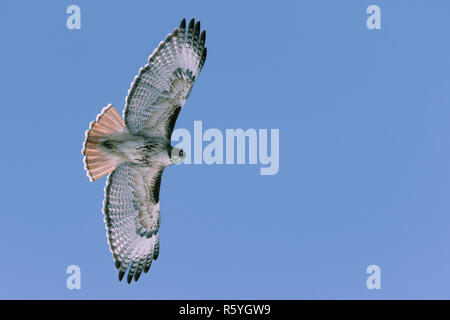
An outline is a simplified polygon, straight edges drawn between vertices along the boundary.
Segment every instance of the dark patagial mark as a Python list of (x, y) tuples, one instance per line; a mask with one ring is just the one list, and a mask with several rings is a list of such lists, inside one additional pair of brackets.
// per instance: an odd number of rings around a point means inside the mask
[(178, 106), (173, 110), (171, 115), (169, 117), (169, 121), (167, 127), (167, 134), (166, 136), (170, 138), (174, 129), (175, 124), (179, 114), (181, 110), (181, 107)]
[(151, 185), (151, 192), (155, 203), (158, 203), (159, 201), (160, 188), (163, 171), (164, 170), (160, 170), (155, 176)]

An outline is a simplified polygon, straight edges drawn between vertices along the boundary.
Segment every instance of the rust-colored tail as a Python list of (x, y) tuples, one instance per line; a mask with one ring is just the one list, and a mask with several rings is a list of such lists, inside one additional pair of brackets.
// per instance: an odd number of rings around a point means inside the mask
[(110, 104), (101, 110), (103, 111), (98, 115), (96, 120), (90, 123), (90, 128), (86, 132), (85, 136), (86, 136), (83, 146), (82, 153), (84, 156), (85, 169), (90, 180), (92, 181), (96, 180), (113, 171), (118, 164), (116, 160), (108, 156), (108, 154), (103, 151), (100, 145), (109, 135), (116, 134), (124, 131), (125, 125), (117, 110)]

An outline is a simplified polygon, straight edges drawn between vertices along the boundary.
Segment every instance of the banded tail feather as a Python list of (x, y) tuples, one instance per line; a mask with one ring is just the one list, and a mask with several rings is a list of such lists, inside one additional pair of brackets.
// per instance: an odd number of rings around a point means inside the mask
[(85, 169), (90, 181), (96, 180), (112, 172), (119, 163), (119, 161), (109, 156), (101, 147), (102, 142), (106, 141), (108, 136), (123, 132), (125, 130), (125, 126), (124, 122), (115, 108), (109, 103), (101, 112), (97, 117), (96, 120), (90, 123), (90, 127), (86, 132), (82, 152), (84, 159)]

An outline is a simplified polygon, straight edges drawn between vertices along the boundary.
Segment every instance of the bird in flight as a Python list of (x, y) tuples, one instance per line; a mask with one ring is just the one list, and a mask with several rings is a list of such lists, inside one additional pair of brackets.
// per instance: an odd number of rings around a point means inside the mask
[(171, 136), (176, 120), (192, 89), (194, 82), (200, 73), (205, 62), (207, 51), (205, 45), (206, 31), (200, 32), (200, 22), (192, 19), (186, 30), (186, 21), (184, 18), (178, 27), (162, 41), (150, 56), (148, 63), (140, 69), (129, 90), (122, 119), (116, 109), (111, 104), (105, 107), (86, 132), (82, 151), (86, 173), (92, 182), (108, 174), (103, 205), (104, 220), (106, 224), (108, 242), (111, 250), (120, 282), (128, 270), (127, 282), (137, 281), (142, 272), (147, 273), (153, 261), (157, 259), (159, 252), (159, 240), (160, 212), (159, 198), (161, 179), (165, 167), (181, 162), (185, 158), (184, 150), (170, 146)]

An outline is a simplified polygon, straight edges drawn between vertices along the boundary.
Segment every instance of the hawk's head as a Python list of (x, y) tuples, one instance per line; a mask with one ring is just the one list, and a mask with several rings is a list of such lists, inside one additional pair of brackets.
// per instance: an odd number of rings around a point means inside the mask
[(171, 159), (172, 164), (178, 164), (182, 162), (186, 155), (184, 151), (182, 149), (176, 148), (172, 148), (171, 155), (170, 159)]

